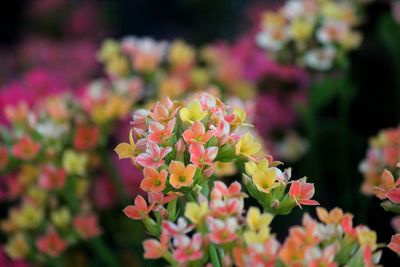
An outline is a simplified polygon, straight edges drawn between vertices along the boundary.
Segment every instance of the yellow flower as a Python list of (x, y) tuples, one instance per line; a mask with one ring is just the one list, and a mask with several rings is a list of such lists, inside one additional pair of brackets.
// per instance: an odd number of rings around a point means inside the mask
[(83, 175), (86, 173), (86, 169), (88, 162), (89, 159), (87, 155), (82, 153), (78, 153), (72, 150), (68, 150), (64, 153), (62, 163), (63, 161), (63, 167), (66, 171), (68, 174), (72, 174)]
[(246, 112), (243, 108), (237, 107), (235, 107), (233, 111), (234, 116), (235, 114), (235, 118), (234, 120), (231, 124), (231, 125), (240, 126), (246, 119)]
[(247, 214), (246, 221), (247, 225), (251, 231), (257, 231), (262, 229), (263, 228), (268, 227), (271, 222), (273, 218), (273, 217), (270, 213), (265, 213), (261, 214), (260, 210), (258, 208), (254, 207), (250, 207), (250, 208)]
[(113, 119), (117, 118), (117, 119), (126, 117), (126, 116), (129, 112), (130, 107), (132, 102), (128, 99), (122, 97), (122, 96), (115, 95), (110, 97), (109, 98), (105, 106), (106, 108), (106, 113), (108, 118)]
[(376, 241), (377, 243), (377, 236), (376, 232), (369, 229), (368, 227), (364, 226), (362, 227), (357, 227), (356, 231), (357, 233), (358, 240), (361, 246), (365, 246), (369, 245), (373, 251), (374, 250), (375, 250), (377, 246)]
[(110, 75), (121, 76), (127, 75), (129, 72), (129, 64), (128, 59), (122, 56), (116, 56), (108, 61), (106, 64), (106, 70)]
[(54, 211), (52, 211), (50, 216), (51, 220), (52, 223), (56, 226), (60, 228), (66, 228), (70, 222), (71, 220), (71, 214), (69, 210), (65, 207), (62, 208)]
[(294, 40), (299, 41), (305, 41), (307, 40), (311, 37), (313, 29), (313, 22), (308, 19), (296, 19), (296, 20), (292, 22), (290, 30), (290, 32)]
[(185, 86), (184, 82), (180, 78), (172, 77), (168, 77), (160, 83), (159, 90), (160, 96), (162, 97), (177, 98), (183, 94), (185, 90)]
[(254, 137), (248, 132), (244, 135), (243, 135), (235, 146), (236, 155), (243, 155), (249, 157), (250, 157), (260, 151), (261, 147), (262, 146), (258, 143), (254, 142)]
[(40, 208), (32, 205), (33, 204), (25, 204), (18, 210), (12, 210), (11, 213), (11, 220), (18, 228), (23, 229), (33, 229), (38, 228), (42, 221), (43, 221), (44, 215), (43, 209)]
[(188, 121), (188, 122), (192, 123), (195, 121), (200, 121), (207, 116), (208, 112), (207, 111), (202, 109), (200, 102), (196, 99), (191, 102), (186, 106), (188, 107), (183, 107), (180, 111), (180, 117), (184, 122)]
[(133, 139), (132, 131), (130, 131), (129, 138), (129, 144), (127, 143), (122, 143), (117, 146), (114, 150), (118, 155), (119, 157), (119, 159), (132, 158), (135, 156), (136, 146)]
[(270, 228), (268, 227), (264, 227), (257, 231), (245, 231), (244, 234), (244, 240), (245, 240), (247, 244), (257, 244), (264, 243), (270, 236)]
[(281, 184), (277, 181), (278, 173), (278, 169), (274, 167), (273, 168), (269, 168), (266, 172), (256, 172), (253, 176), (253, 181), (259, 191), (261, 191), (265, 193), (270, 193), (270, 189), (271, 190), (279, 186)]
[(208, 206), (207, 202), (203, 202), (200, 204), (194, 202), (190, 202), (186, 204), (184, 216), (187, 218), (195, 224), (197, 225), (201, 223), (203, 220), (208, 211)]
[(247, 174), (251, 176), (258, 172), (267, 172), (269, 168), (269, 163), (267, 159), (265, 158), (264, 158), (257, 163), (253, 162), (255, 161), (250, 161), (245, 163), (245, 169)]
[(120, 55), (120, 46), (118, 42), (114, 40), (110, 39), (108, 39), (104, 41), (101, 47), (100, 51), (97, 56), (100, 61), (108, 61)]
[(267, 29), (274, 29), (279, 28), (279, 29), (285, 26), (285, 19), (282, 15), (282, 14), (275, 12), (267, 11), (262, 14), (262, 26)]
[(173, 66), (182, 66), (186, 67), (192, 64), (194, 60), (195, 56), (195, 52), (193, 48), (182, 40), (175, 40), (171, 45), (170, 51), (168, 57), (168, 59)]
[(327, 2), (323, 3), (321, 10), (323, 16), (332, 18), (337, 19), (339, 19), (341, 15), (341, 11), (338, 5), (335, 3), (331, 1), (325, 1)]
[(22, 259), (29, 253), (30, 249), (30, 247), (25, 237), (22, 233), (17, 233), (10, 237), (10, 238), (5, 246), (5, 251), (10, 258), (16, 260)]

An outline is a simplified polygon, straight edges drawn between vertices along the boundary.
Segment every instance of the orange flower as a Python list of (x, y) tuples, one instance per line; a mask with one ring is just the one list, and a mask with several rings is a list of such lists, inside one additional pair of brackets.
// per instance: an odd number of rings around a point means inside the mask
[(40, 143), (38, 143), (33, 140), (28, 136), (23, 136), (17, 143), (13, 145), (12, 150), (12, 154), (17, 158), (24, 160), (30, 160), (34, 159), (37, 154), (38, 154), (41, 147)]
[(343, 211), (339, 208), (337, 208), (337, 207), (328, 212), (325, 208), (319, 207), (317, 207), (316, 210), (319, 220), (327, 224), (340, 224), (342, 220), (343, 216)]
[(144, 178), (141, 183), (140, 188), (147, 192), (154, 192), (154, 193), (163, 191), (165, 189), (166, 183), (166, 179), (168, 174), (166, 170), (161, 170), (159, 173), (156, 169), (149, 167), (145, 168), (144, 169)]
[(170, 177), (170, 183), (174, 188), (178, 189), (181, 187), (186, 187), (191, 185), (192, 184), (194, 175), (196, 171), (196, 167), (192, 164), (187, 165), (186, 168), (183, 163), (176, 161), (172, 161), (169, 167), (169, 170), (171, 174)]

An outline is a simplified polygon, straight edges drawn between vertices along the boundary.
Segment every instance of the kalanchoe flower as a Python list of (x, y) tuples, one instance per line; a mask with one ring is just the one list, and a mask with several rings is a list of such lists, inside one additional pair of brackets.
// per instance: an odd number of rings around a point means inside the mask
[(166, 186), (166, 181), (168, 173), (164, 169), (159, 172), (155, 169), (150, 167), (148, 168), (144, 168), (144, 178), (142, 181), (140, 186), (144, 191), (149, 192), (160, 192), (164, 190)]
[(28, 136), (24, 136), (26, 137), (21, 138), (18, 143), (15, 144), (12, 148), (12, 154), (17, 158), (24, 160), (33, 160), (40, 150), (41, 146), (40, 143), (38, 143), (33, 140)]
[(190, 164), (186, 166), (182, 163), (178, 161), (172, 161), (170, 164), (169, 168), (170, 176), (170, 182), (171, 186), (177, 189), (178, 189), (182, 187), (187, 187), (192, 185), (194, 176), (196, 171), (196, 167), (192, 164)]
[(289, 194), (296, 202), (299, 206), (300, 208), (301, 206), (302, 205), (319, 205), (319, 204), (316, 200), (311, 200), (314, 194), (314, 185), (310, 183), (305, 182), (305, 180), (301, 180), (303, 181), (293, 181), (290, 187)]
[(199, 168), (201, 168), (206, 165), (213, 165), (213, 161), (217, 155), (218, 151), (218, 147), (212, 147), (204, 148), (203, 144), (196, 143), (192, 143), (189, 148), (190, 156), (190, 161), (194, 164)]
[(66, 179), (66, 173), (64, 169), (62, 168), (57, 168), (53, 166), (45, 166), (42, 171), (42, 173), (40, 177), (39, 178), (39, 186), (48, 190), (60, 189), (64, 187)]
[(99, 236), (101, 234), (101, 230), (98, 224), (97, 217), (93, 214), (86, 214), (82, 215), (79, 215), (74, 218), (73, 223), (74, 227), (79, 234), (83, 239), (88, 239)]
[(136, 146), (136, 145), (133, 139), (132, 132), (131, 130), (129, 137), (129, 143), (122, 143), (118, 145), (115, 149), (115, 152), (118, 154), (119, 158), (119, 159), (132, 158), (135, 156)]
[(41, 237), (36, 240), (36, 244), (38, 248), (42, 253), (46, 254), (51, 257), (57, 257), (62, 253), (63, 253), (67, 246), (67, 245), (66, 241), (62, 239), (56, 231), (52, 229), (50, 229), (47, 233), (47, 234)]
[(204, 145), (204, 144), (208, 142), (212, 136), (212, 131), (207, 131), (206, 133), (204, 126), (201, 122), (197, 121), (195, 121), (190, 128), (183, 133), (183, 138), (188, 145), (189, 143), (189, 145), (194, 142), (197, 142)]
[(127, 217), (128, 217), (134, 220), (140, 220), (147, 217), (149, 213), (152, 209), (154, 205), (153, 203), (149, 206), (148, 206), (146, 201), (142, 196), (138, 195), (135, 199), (134, 204), (135, 202), (135, 205), (131, 205), (126, 207), (123, 211)]
[(150, 167), (157, 168), (164, 164), (164, 157), (173, 150), (170, 147), (160, 148), (156, 143), (149, 141), (147, 143), (146, 153), (142, 153), (137, 156), (136, 161), (137, 163), (144, 167)]
[(162, 233), (159, 241), (155, 239), (148, 239), (143, 242), (144, 251), (144, 258), (147, 259), (157, 259), (162, 258), (164, 254), (168, 252), (168, 243), (169, 237), (166, 233)]
[(177, 261), (181, 263), (185, 263), (191, 261), (195, 261), (200, 259), (203, 257), (203, 253), (201, 249), (202, 243), (202, 237), (200, 234), (196, 234), (190, 239), (189, 237), (185, 236), (178, 236), (178, 237), (174, 239), (174, 243), (177, 248), (176, 249), (173, 254), (174, 258)]
[(398, 254), (400, 254), (400, 234), (395, 234), (397, 235), (392, 236), (391, 241), (388, 245), (388, 249), (389, 247), (390, 249)]
[(99, 141), (99, 137), (100, 133), (99, 134), (99, 129), (95, 127), (88, 127), (83, 125), (79, 125), (76, 131), (74, 139), (74, 147), (78, 150), (88, 150), (92, 149), (97, 145)]

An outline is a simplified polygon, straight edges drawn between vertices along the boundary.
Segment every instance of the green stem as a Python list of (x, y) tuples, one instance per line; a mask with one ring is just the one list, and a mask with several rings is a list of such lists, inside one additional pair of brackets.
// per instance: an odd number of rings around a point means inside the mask
[(214, 267), (221, 267), (220, 261), (218, 255), (218, 253), (215, 246), (212, 243), (209, 247), (209, 251), (211, 262), (213, 266)]
[(89, 239), (88, 243), (94, 254), (103, 262), (104, 266), (113, 267), (120, 267), (120, 266), (117, 261), (115, 256), (113, 254), (105, 244), (103, 240), (99, 237)]

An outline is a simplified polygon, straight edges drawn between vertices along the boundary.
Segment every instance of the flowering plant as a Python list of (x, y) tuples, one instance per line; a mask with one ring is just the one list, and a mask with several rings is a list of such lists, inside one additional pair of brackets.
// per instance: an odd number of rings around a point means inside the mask
[(95, 182), (88, 177), (107, 171), (102, 167), (103, 155), (107, 155), (107, 137), (111, 132), (112, 126), (117, 120), (125, 117), (137, 99), (137, 92), (130, 90), (120, 90), (117, 86), (103, 82), (85, 87), (77, 96), (66, 93), (36, 99), (37, 103), (29, 107), (25, 101), (5, 106), (4, 111), (10, 125), (8, 128), (1, 128), (0, 162), (1, 183), (0, 200), (10, 206), (8, 218), (1, 222), (1, 230), (6, 233), (8, 238), (5, 248), (7, 255), (14, 259), (28, 259), (34, 262), (43, 262), (47, 264), (61, 261), (63, 254), (68, 248), (85, 241), (95, 249), (102, 249), (101, 257), (108, 266), (115, 266), (115, 259), (108, 254), (100, 238), (102, 231), (88, 191)]
[[(378, 135), (370, 140), (370, 147), (367, 154), (367, 158), (362, 161), (360, 165), (360, 169), (364, 176), (364, 182), (361, 189), (364, 194), (373, 195), (380, 199), (382, 202), (381, 206), (387, 211), (393, 212), (400, 215), (400, 179), (398, 178), (400, 165), (400, 128), (392, 128), (380, 131)], [(391, 249), (400, 255), (400, 216), (397, 216), (391, 221), (397, 233), (392, 239), (388, 246)]]
[(360, 21), (360, 17), (357, 13), (356, 4), (348, 1), (288, 0), (281, 8), (276, 11), (266, 11), (262, 16), (261, 29), (256, 38), (258, 45), (263, 48), (280, 61), (306, 66), (314, 70), (323, 71), (331, 70), (334, 66), (346, 64), (345, 60), (347, 52), (358, 47), (361, 41), (361, 34), (354, 29)]
[(163, 97), (167, 96), (175, 99), (182, 97), (185, 93), (203, 90), (209, 86), (215, 91), (215, 85), (226, 93), (234, 93), (242, 97), (247, 98), (253, 95), (254, 85), (248, 80), (244, 76), (240, 69), (240, 65), (234, 64), (218, 65), (218, 68), (214, 68), (214, 62), (219, 58), (211, 50), (205, 49), (203, 52), (196, 49), (192, 46), (181, 40), (175, 40), (171, 42), (160, 41), (156, 41), (150, 38), (140, 38), (132, 36), (127, 36), (120, 41), (112, 40), (106, 40), (103, 45), (98, 55), (99, 59), (104, 63), (106, 72), (111, 79), (134, 78), (141, 82), (147, 90), (147, 94), (154, 96)]
[[(377, 248), (375, 233), (364, 226), (352, 227), (351, 215), (345, 214), (338, 208), (329, 213), (323, 209), (318, 209), (318, 215), (323, 224), (317, 222), (305, 215), (302, 226), (291, 228), (289, 236), (282, 247), (270, 231), (270, 224), (275, 216), (289, 214), (293, 208), (308, 205), (319, 205), (313, 198), (315, 187), (304, 178), (292, 181), (290, 168), (282, 171), (277, 167), (282, 164), (261, 151), (261, 145), (256, 142), (252, 134), (243, 128), (250, 126), (245, 121), (246, 115), (241, 109), (233, 108), (207, 93), (202, 93), (183, 105), (167, 99), (157, 103), (149, 110), (142, 109), (134, 112), (129, 142), (119, 144), (115, 150), (121, 159), (128, 159), (143, 171), (144, 177), (140, 186), (148, 195), (148, 201), (141, 195), (136, 196), (134, 204), (126, 207), (124, 212), (130, 219), (142, 221), (148, 233), (155, 237), (144, 241), (144, 257), (148, 259), (164, 258), (171, 266), (248, 266), (252, 264), (267, 266), (285, 266), (317, 264), (323, 262), (329, 266), (337, 266), (345, 264), (373, 266), (379, 257), (371, 257)], [(220, 181), (216, 180), (216, 167), (220, 164), (236, 164), (238, 168), (244, 171), (243, 184), (247, 192), (242, 192), (242, 185), (235, 181), (228, 186)], [(256, 207), (251, 207), (245, 212), (244, 199), (250, 195), (262, 206), (263, 211)], [(178, 208), (182, 203), (185, 208)]]

